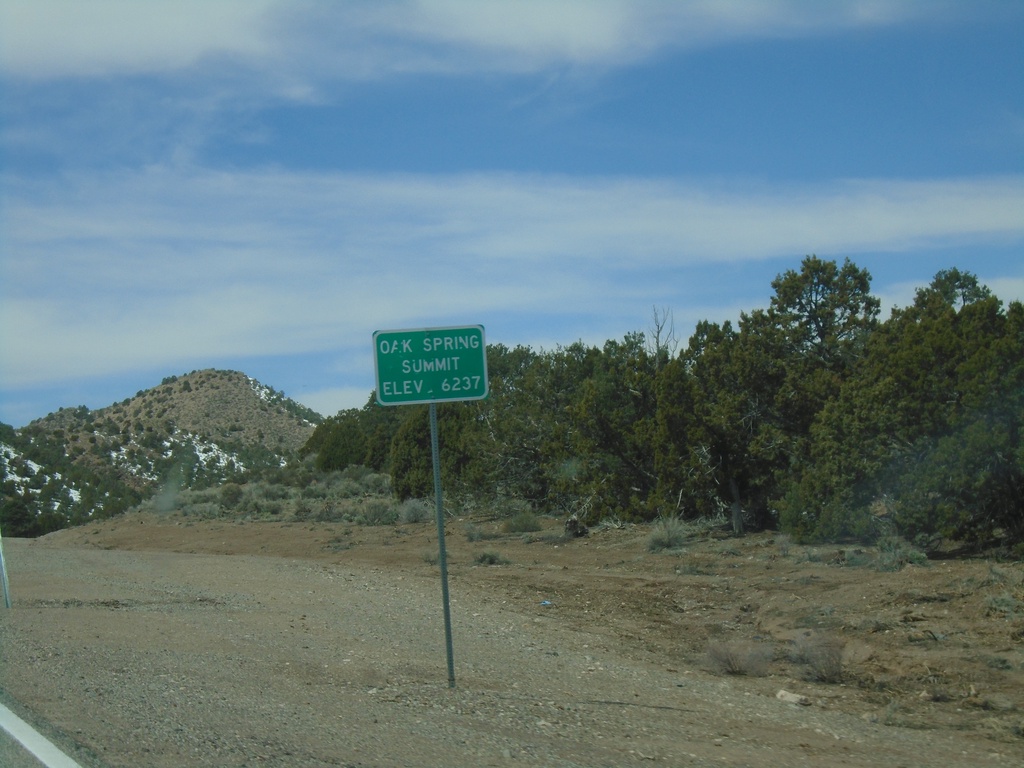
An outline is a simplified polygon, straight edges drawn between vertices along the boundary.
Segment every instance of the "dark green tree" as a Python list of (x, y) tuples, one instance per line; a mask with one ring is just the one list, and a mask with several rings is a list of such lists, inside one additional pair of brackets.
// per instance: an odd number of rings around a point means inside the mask
[[(695, 481), (696, 469), (690, 451), (692, 442), (691, 433), (695, 426), (693, 416), (698, 395), (697, 384), (686, 358), (678, 357), (666, 361), (659, 372), (656, 382), (656, 427), (654, 437), (654, 467), (657, 478), (653, 508), (658, 514), (666, 516), (695, 516), (708, 511), (706, 505), (700, 503), (700, 484)], [(706, 338), (709, 328), (722, 329), (702, 321), (691, 341), (691, 351), (695, 345), (695, 338)], [(712, 492), (710, 498), (712, 507), (717, 506), (717, 493)]]
[[(667, 473), (659, 478), (659, 502), (684, 507), (690, 503), (696, 514), (707, 515), (729, 508), (736, 532), (749, 522), (759, 527), (775, 525), (776, 500), (807, 459), (809, 425), (850, 373), (876, 320), (878, 301), (869, 294), (870, 275), (847, 261), (842, 266), (810, 256), (803, 261), (799, 272), (788, 270), (771, 283), (775, 291), (768, 309), (742, 313), (737, 332), (730, 325), (700, 324), (677, 368), (667, 370), (659, 401), (658, 468)], [(681, 412), (673, 397), (682, 397), (690, 414)]]
[(627, 334), (621, 342), (609, 341), (605, 345), (590, 376), (583, 381), (576, 399), (569, 409), (573, 427), (570, 445), (579, 461), (580, 492), (595, 501), (595, 510), (599, 516), (611, 515), (627, 518), (648, 516), (647, 503), (657, 484), (654, 449), (656, 425), (655, 371), (658, 358), (649, 353), (643, 333)]
[(800, 273), (790, 270), (775, 279), (771, 285), (775, 291), (767, 315), (780, 335), (769, 345), (785, 371), (776, 398), (781, 428), (792, 440), (789, 449), (795, 466), (806, 459), (802, 443), (816, 414), (834, 397), (863, 354), (863, 348), (872, 330), (876, 327), (880, 303), (870, 292), (871, 274), (858, 268), (848, 259), (841, 265), (809, 255), (802, 263)]
[(692, 497), (701, 516), (729, 509), (734, 531), (739, 532), (749, 518), (760, 527), (767, 524), (767, 501), (774, 490), (773, 469), (784, 460), (785, 443), (780, 428), (776, 401), (783, 372), (778, 333), (764, 310), (741, 315), (739, 332), (733, 332), (730, 323), (721, 327), (704, 325), (686, 353), (695, 391), (691, 424), (688, 433)]
[(35, 537), (43, 533), (40, 526), (33, 501), (23, 496), (5, 492), (0, 502), (0, 534), (9, 537)]
[(870, 274), (846, 259), (841, 267), (833, 261), (826, 261), (812, 255), (804, 258), (799, 272), (788, 270), (771, 282), (775, 293), (771, 300), (770, 315), (783, 334), (790, 359), (807, 359), (828, 370), (841, 371), (849, 367), (863, 345), (866, 335), (874, 326), (880, 306), (879, 300), (870, 294)]
[(524, 347), (509, 349), (500, 346), (489, 349), (488, 363), (491, 382), (491, 396), (482, 406), (484, 451), (488, 456), (492, 481), (489, 486), (498, 497), (526, 500), (536, 508), (554, 512), (583, 511), (587, 498), (583, 487), (580, 462), (572, 444), (575, 428), (571, 411), (585, 382), (592, 376), (601, 352), (597, 349), (578, 342), (549, 352), (535, 352)]
[(430, 498), (433, 494), (433, 479), (432, 458), (430, 438), (429, 414), (427, 406), (403, 406), (401, 410), (406, 411), (406, 417), (392, 439), (389, 464), (392, 476), (392, 485), (395, 495), (401, 500), (412, 498)]
[(347, 409), (321, 422), (315, 429), (313, 434), (300, 451), (301, 455), (316, 453), (316, 468), (322, 472), (342, 470), (351, 465), (361, 465), (366, 463), (369, 442), (363, 412), (358, 409)]
[[(478, 429), (478, 409), (472, 403), (437, 404), (438, 443), (442, 486), (446, 498), (453, 499), (471, 495), (486, 498), (493, 496), (493, 491), (486, 487), (491, 478), (487, 476), (485, 463), (481, 461), (477, 448), (482, 442)], [(402, 408), (406, 415), (392, 441), (390, 462), (393, 488), (398, 499), (434, 497), (432, 454), (428, 406), (408, 406)]]
[(918, 291), (913, 306), (898, 311), (872, 334), (864, 350), (864, 358), (837, 396), (822, 412), (812, 430), (814, 461), (783, 501), (784, 526), (801, 537), (815, 539), (864, 538), (892, 529), (929, 547), (943, 536), (976, 546), (998, 535), (1019, 541), (1023, 533), (1021, 498), (1024, 488), (1020, 430), (1024, 417), (1024, 335), (1020, 304), (1014, 303), (1004, 312), (1000, 302), (969, 273), (941, 271), (929, 287)]

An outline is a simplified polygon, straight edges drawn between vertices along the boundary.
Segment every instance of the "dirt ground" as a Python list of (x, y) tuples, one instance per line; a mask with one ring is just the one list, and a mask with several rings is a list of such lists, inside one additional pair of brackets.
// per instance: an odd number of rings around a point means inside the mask
[(502, 534), (499, 520), (450, 520), (447, 529), (456, 686), (448, 686), (436, 529), (433, 523), (375, 528), (344, 524), (208, 521), (134, 514), (30, 540), (3, 540), (14, 607), (0, 613), (0, 699), (47, 734), (84, 766), (448, 766), (880, 766), (1024, 766), (1024, 566), (983, 561), (937, 561), (892, 572), (879, 570), (872, 549), (797, 547), (772, 534), (694, 539), (675, 552), (648, 552), (648, 527), (608, 528), (578, 539), (563, 538), (557, 519), (537, 534)]

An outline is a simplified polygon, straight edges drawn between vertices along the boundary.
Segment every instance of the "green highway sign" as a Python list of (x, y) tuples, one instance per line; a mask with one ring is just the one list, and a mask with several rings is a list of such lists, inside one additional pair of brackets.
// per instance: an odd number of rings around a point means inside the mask
[(476, 326), (377, 331), (373, 334), (377, 402), (382, 405), (402, 405), (485, 399), (488, 395), (486, 352), (483, 325)]

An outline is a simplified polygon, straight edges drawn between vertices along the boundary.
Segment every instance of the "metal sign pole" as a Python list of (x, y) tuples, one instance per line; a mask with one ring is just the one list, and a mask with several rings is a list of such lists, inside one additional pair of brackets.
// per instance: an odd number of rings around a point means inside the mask
[(3, 555), (2, 532), (0, 532), (0, 581), (2, 581), (2, 588), (5, 607), (9, 610), (11, 607), (11, 603), (8, 578), (5, 561)]
[(436, 518), (438, 534), (439, 560), (441, 576), (449, 688), (455, 688), (455, 680), (451, 618), (448, 583), (448, 576), (443, 513), (443, 502), (440, 469), (437, 417), (437, 408), (436, 403), (430, 402), (429, 409), (433, 470), (436, 510)]
[(451, 621), (437, 424), (437, 402), (480, 400), (487, 398), (489, 393), (486, 348), (483, 325), (415, 329), (377, 330), (373, 335), (376, 399), (381, 406), (429, 404), (430, 425), (440, 569), (441, 573), (449, 686), (455, 688)]

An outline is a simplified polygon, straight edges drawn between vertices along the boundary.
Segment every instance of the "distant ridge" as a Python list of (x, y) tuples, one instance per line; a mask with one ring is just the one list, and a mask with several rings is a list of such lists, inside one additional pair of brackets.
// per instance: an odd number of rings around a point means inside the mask
[(17, 430), (4, 425), (0, 433), (0, 481), (3, 493), (0, 503), (5, 535), (34, 535), (122, 511), (156, 492), (165, 482), (194, 488), (213, 485), (245, 473), (275, 469), (294, 459), (323, 417), (239, 371), (206, 369), (164, 379), (160, 384), (123, 401), (101, 409), (62, 408)]

